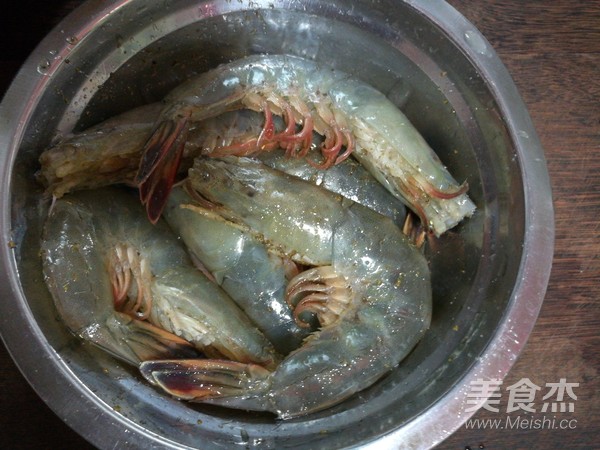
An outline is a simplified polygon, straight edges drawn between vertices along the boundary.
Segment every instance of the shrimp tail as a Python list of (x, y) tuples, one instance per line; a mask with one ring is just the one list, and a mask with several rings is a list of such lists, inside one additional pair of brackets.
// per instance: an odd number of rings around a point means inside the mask
[(106, 328), (97, 328), (81, 330), (79, 334), (85, 338), (89, 336), (90, 340), (103, 349), (128, 362), (135, 365), (142, 361), (163, 358), (189, 358), (198, 357), (199, 353), (192, 344), (172, 333), (168, 332), (145, 321), (134, 319), (126, 314), (116, 312), (106, 321)]
[(272, 372), (259, 365), (253, 364), (247, 364), (226, 360), (210, 360), (190, 359), (188, 360), (169, 360), (147, 361), (140, 365), (140, 370), (143, 376), (151, 383), (160, 387), (171, 395), (189, 401), (206, 402), (237, 407), (252, 410), (272, 410), (261, 397), (270, 390), (270, 377)]
[(139, 188), (141, 202), (145, 206), (149, 220), (154, 224), (158, 221), (166, 204), (168, 197), (176, 178), (185, 146), (188, 132), (188, 119), (186, 115), (175, 121), (165, 121), (160, 124), (145, 145), (139, 167), (134, 181)]

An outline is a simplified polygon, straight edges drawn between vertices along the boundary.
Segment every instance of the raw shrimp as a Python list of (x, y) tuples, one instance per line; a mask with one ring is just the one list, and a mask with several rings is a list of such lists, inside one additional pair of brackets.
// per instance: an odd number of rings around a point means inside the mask
[[(162, 108), (161, 104), (155, 103), (126, 112), (79, 133), (65, 138), (58, 144), (42, 153), (40, 158), (41, 168), (38, 177), (47, 188), (48, 193), (58, 199), (72, 190), (89, 189), (120, 183), (132, 185), (141, 157), (144, 144), (152, 133), (153, 128)], [(343, 163), (325, 170), (320, 170), (299, 159), (286, 157), (281, 152), (268, 152), (256, 155), (267, 165), (312, 182), (390, 217), (398, 224), (404, 223), (405, 207), (397, 198), (392, 195), (359, 164), (350, 158)], [(227, 148), (243, 145), (255, 138), (262, 131), (264, 120), (262, 114), (249, 110), (239, 110), (225, 113), (219, 116), (196, 123), (189, 129), (180, 171), (187, 172), (195, 157), (202, 153), (208, 155), (220, 152)], [(285, 126), (282, 120), (275, 116), (274, 121), (277, 130), (283, 130)], [(319, 146), (322, 140), (319, 134), (313, 133), (313, 147)], [(307, 156), (315, 158), (316, 150), (312, 149)]]
[[(238, 60), (218, 67), (175, 88), (164, 100), (166, 105), (153, 134), (146, 144), (136, 179), (140, 189), (140, 196), (151, 221), (157, 220), (163, 209), (178, 169), (189, 130), (195, 123), (229, 110), (245, 108), (264, 112), (266, 120), (262, 131), (256, 138), (238, 146), (230, 146), (215, 157), (230, 154), (243, 156), (283, 146), (289, 156), (304, 157), (311, 146), (313, 130), (326, 137), (322, 148), (323, 162), (309, 161), (319, 167), (327, 168), (344, 160), (352, 153), (391, 193), (404, 201), (421, 219), (424, 225), (439, 235), (473, 213), (475, 207), (466, 194), (467, 184), (459, 185), (448, 172), (430, 147), (402, 112), (379, 91), (345, 73), (296, 57), (283, 55), (263, 56), (257, 55)], [(274, 114), (282, 115), (286, 123), (285, 131), (277, 132), (272, 119)], [(301, 130), (296, 131), (296, 124), (302, 124)]]
[(132, 185), (141, 157), (141, 150), (152, 132), (153, 125), (158, 118), (162, 107), (159, 102), (131, 110), (107, 120), (82, 132), (64, 138), (57, 144), (43, 152), (40, 157), (41, 168), (37, 177), (46, 187), (48, 192), (57, 199), (74, 190), (91, 189), (121, 183)]
[(175, 347), (190, 345), (182, 343), (184, 339), (209, 356), (223, 357), (270, 366), (278, 359), (271, 345), (227, 295), (195, 268), (186, 251), (166, 224), (162, 221), (153, 226), (147, 221), (143, 209), (135, 197), (113, 187), (91, 191), (83, 191), (64, 197), (56, 202), (45, 226), (45, 233), (42, 245), (44, 269), (47, 282), (58, 310), (68, 327), (75, 333), (132, 362), (144, 359), (169, 356), (170, 342), (164, 336), (174, 334)]
[(299, 321), (303, 312), (315, 312), (322, 328), (311, 335), (299, 349), (289, 354), (273, 372), (257, 365), (218, 360), (189, 360), (147, 361), (140, 366), (143, 376), (169, 393), (183, 399), (212, 403), (239, 409), (270, 411), (285, 419), (321, 410), (338, 403), (372, 384), (399, 363), (419, 341), (429, 326), (431, 314), (431, 292), (429, 270), (425, 259), (390, 220), (360, 205), (344, 201), (338, 196), (304, 181), (280, 173), (250, 160), (226, 161), (197, 159), (189, 177), (194, 189), (209, 200), (222, 205), (220, 213), (241, 221), (281, 254), (318, 266), (298, 274), (288, 285), (286, 297)]
[[(284, 298), (287, 281), (288, 261), (268, 252), (264, 244), (238, 226), (227, 221), (211, 212), (196, 205), (193, 199), (180, 187), (175, 187), (170, 195), (164, 216), (171, 228), (179, 234), (188, 249), (205, 267), (212, 275), (218, 283), (242, 309), (272, 343), (276, 350), (284, 355), (299, 347), (310, 332), (310, 328), (303, 328), (297, 325), (292, 317), (292, 313)], [(290, 260), (292, 270), (297, 269)]]

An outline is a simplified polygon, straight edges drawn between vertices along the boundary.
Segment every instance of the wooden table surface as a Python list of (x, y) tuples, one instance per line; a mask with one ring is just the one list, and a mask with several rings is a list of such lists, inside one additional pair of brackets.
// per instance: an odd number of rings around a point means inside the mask
[[(439, 449), (576, 449), (600, 448), (600, 383), (599, 379), (600, 329), (600, 229), (598, 219), (600, 208), (600, 2), (596, 0), (575, 2), (564, 0), (449, 0), (451, 4), (472, 21), (491, 43), (511, 73), (529, 110), (545, 151), (553, 189), (556, 229), (554, 264), (548, 289), (538, 322), (521, 356), (503, 384), (504, 388), (527, 378), (541, 389), (537, 400), (541, 405), (541, 397), (555, 382), (578, 383), (574, 389), (573, 412), (524, 415), (522, 409), (506, 414), (508, 392), (504, 389), (499, 413), (481, 409), (473, 418), (484, 420), (500, 420), (505, 429), (493, 429), (481, 422), (468, 429), (465, 425), (440, 445)], [(19, 372), (4, 347), (0, 345), (0, 449), (38, 449), (91, 448), (86, 442), (60, 421), (36, 395)], [(3, 12), (0, 25), (0, 93), (4, 92), (21, 64), (37, 43), (58, 21), (81, 2), (60, 0), (49, 2), (21, 0), (11, 3), (11, 13)], [(526, 418), (539, 420), (527, 423)]]

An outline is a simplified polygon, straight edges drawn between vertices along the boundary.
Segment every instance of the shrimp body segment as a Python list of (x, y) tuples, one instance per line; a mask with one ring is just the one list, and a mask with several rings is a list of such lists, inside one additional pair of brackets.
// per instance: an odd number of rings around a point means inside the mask
[[(175, 88), (165, 99), (166, 105), (153, 135), (147, 142), (136, 179), (150, 219), (157, 220), (165, 204), (191, 124), (230, 110), (245, 108), (264, 112), (265, 124), (260, 134), (242, 145), (228, 146), (212, 156), (245, 156), (279, 147), (284, 148), (288, 156), (305, 157), (311, 146), (313, 130), (326, 137), (321, 149), (322, 162), (308, 161), (321, 168), (327, 168), (344, 160), (352, 153), (392, 193), (404, 201), (421, 219), (426, 226), (439, 235), (473, 213), (475, 207), (466, 194), (467, 184), (458, 185), (423, 138), (400, 110), (379, 91), (343, 72), (300, 58), (284, 55), (262, 56), (257, 55), (234, 61), (190, 80)], [(272, 114), (283, 115), (286, 125), (284, 131), (276, 131)]]
[(227, 295), (195, 268), (185, 249), (163, 221), (153, 225), (148, 222), (143, 209), (134, 196), (113, 187), (92, 191), (84, 191), (66, 196), (56, 202), (45, 226), (45, 233), (42, 245), (44, 269), (46, 280), (58, 310), (68, 327), (75, 333), (89, 340), (135, 364), (147, 359), (184, 356), (170, 351), (171, 344), (163, 342), (163, 336), (172, 336), (176, 346), (185, 346), (188, 354), (195, 348), (210, 356), (230, 358), (270, 366), (278, 359), (271, 345)]
[[(402, 226), (405, 222), (407, 210), (404, 204), (387, 190), (359, 163), (355, 159), (351, 158), (326, 170), (319, 169), (297, 158), (289, 158), (278, 152), (270, 152), (258, 155), (258, 159), (264, 164), (272, 168), (305, 180), (362, 205), (392, 219), (397, 225)], [(307, 156), (312, 156), (316, 150), (311, 150)]]
[[(325, 409), (340, 402), (372, 384), (399, 363), (419, 341), (429, 326), (431, 314), (431, 292), (428, 266), (424, 257), (408, 240), (391, 220), (304, 181), (282, 174), (251, 161), (228, 162), (215, 160), (197, 161), (190, 174), (194, 188), (209, 199), (222, 205), (228, 215), (248, 225), (276, 251), (315, 266), (297, 275), (288, 285), (286, 299), (293, 308), (296, 320), (302, 320), (299, 314), (309, 312), (317, 315), (321, 328), (310, 336), (301, 347), (290, 354), (272, 371), (256, 365), (214, 360), (193, 360), (147, 361), (140, 366), (143, 375), (173, 395), (189, 400), (213, 403), (239, 409), (270, 411), (285, 419)], [(301, 212), (302, 222), (293, 220)]]
[(258, 328), (273, 345), (278, 352), (285, 355), (300, 346), (309, 333), (310, 329), (299, 327), (293, 320), (291, 310), (285, 301), (284, 296), (288, 280), (286, 276), (288, 266), (285, 260), (268, 252), (265, 245), (248, 232), (218, 216), (214, 213), (195, 204), (194, 200), (180, 187), (175, 187), (170, 195), (164, 216), (171, 228), (177, 232), (188, 249), (204, 266), (212, 275), (216, 281), (242, 309)]

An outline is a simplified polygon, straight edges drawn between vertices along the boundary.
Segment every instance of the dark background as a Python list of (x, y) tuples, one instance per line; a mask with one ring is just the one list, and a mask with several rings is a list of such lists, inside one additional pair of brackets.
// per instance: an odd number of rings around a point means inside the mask
[[(574, 413), (555, 413), (557, 419), (574, 419), (575, 428), (563, 430), (514, 429), (510, 430), (468, 429), (464, 426), (438, 447), (442, 449), (583, 449), (600, 448), (600, 382), (598, 377), (600, 344), (600, 228), (599, 224), (600, 198), (600, 2), (594, 0), (585, 2), (533, 0), (448, 0), (451, 4), (475, 24), (491, 43), (511, 73), (530, 112), (545, 151), (552, 183), (556, 218), (556, 239), (554, 265), (545, 301), (537, 324), (521, 356), (504, 383), (505, 387), (527, 377), (538, 386), (558, 382), (560, 378), (580, 384), (575, 390)], [(37, 449), (92, 448), (69, 428), (38, 398), (17, 369), (4, 347), (0, 345), (0, 449)], [(5, 92), (21, 64), (44, 36), (81, 1), (50, 1), (14, 0), (4, 5), (0, 20), (0, 95)], [(480, 419), (507, 419), (505, 394), (498, 413), (481, 410), (473, 417)], [(522, 411), (507, 414), (514, 420)]]

